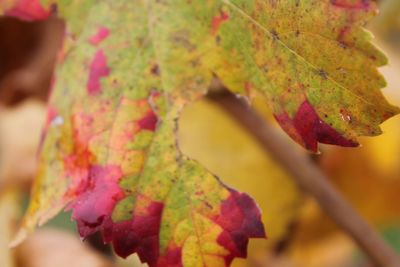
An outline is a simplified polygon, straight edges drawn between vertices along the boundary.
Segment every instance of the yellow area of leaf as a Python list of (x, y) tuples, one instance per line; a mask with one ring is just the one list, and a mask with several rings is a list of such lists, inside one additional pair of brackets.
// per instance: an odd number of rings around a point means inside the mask
[[(281, 167), (262, 150), (257, 142), (228, 115), (215, 105), (204, 100), (189, 106), (184, 110), (180, 120), (179, 141), (180, 148), (185, 154), (198, 161), (219, 177), (227, 184), (251, 195), (259, 205), (263, 213), (263, 221), (266, 227), (268, 240), (250, 240), (249, 257), (267, 248), (276, 245), (288, 232), (288, 227), (296, 215), (301, 198), (299, 191)], [(243, 266), (245, 260), (238, 259), (234, 262), (234, 266)]]
[(16, 266), (14, 260), (13, 252), (9, 249), (9, 243), (11, 239), (15, 229), (14, 228), (15, 223), (19, 214), (18, 198), (16, 191), (10, 189), (5, 191), (0, 192), (0, 267), (12, 267)]

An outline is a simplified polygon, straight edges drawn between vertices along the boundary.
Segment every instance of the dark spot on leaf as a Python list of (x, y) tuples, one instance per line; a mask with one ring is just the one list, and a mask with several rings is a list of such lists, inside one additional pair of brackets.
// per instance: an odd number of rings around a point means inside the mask
[(58, 14), (58, 5), (56, 3), (52, 3), (50, 6), (50, 13), (55, 16), (56, 15)]
[(275, 29), (271, 30), (270, 32), (272, 36), (273, 40), (279, 40), (279, 36)]
[(151, 68), (151, 73), (154, 75), (159, 76), (160, 74), (160, 70), (158, 64), (154, 64)]
[(322, 77), (323, 79), (327, 79), (328, 77), (328, 75), (326, 71), (322, 69), (318, 70), (318, 75)]

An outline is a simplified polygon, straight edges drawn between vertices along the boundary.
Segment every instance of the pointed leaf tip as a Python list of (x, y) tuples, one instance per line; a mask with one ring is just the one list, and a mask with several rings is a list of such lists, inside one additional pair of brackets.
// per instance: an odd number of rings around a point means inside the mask
[(346, 138), (325, 122), (318, 116), (314, 109), (308, 101), (304, 101), (300, 106), (293, 119), (292, 119), (286, 114), (275, 115), (276, 119), (283, 129), (296, 141), (308, 149), (314, 152), (318, 152), (318, 142), (320, 143), (337, 145), (345, 147), (356, 147), (360, 145), (357, 142)]

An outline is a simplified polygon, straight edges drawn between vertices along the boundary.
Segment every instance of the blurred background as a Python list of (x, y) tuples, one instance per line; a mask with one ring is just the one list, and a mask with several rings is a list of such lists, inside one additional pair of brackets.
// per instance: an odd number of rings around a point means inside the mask
[[(8, 245), (18, 227), (18, 223), (28, 202), (31, 183), (35, 175), (37, 151), (46, 112), (45, 102), (49, 91), (56, 54), (62, 38), (63, 23), (56, 19), (40, 22), (28, 23), (9, 18), (0, 18), (0, 267), (62, 267), (67, 266), (90, 267), (129, 267), (143, 266), (134, 255), (125, 260), (115, 257), (110, 247), (103, 245), (100, 236), (94, 236), (81, 243), (69, 213), (62, 213), (27, 239), (24, 243), (15, 249), (9, 249)], [(372, 267), (363, 254), (346, 234), (339, 229), (319, 208), (315, 201), (297, 188), (283, 169), (233, 120), (213, 103), (202, 100), (188, 107), (182, 115), (179, 137), (182, 148), (187, 155), (198, 160), (229, 185), (254, 197), (261, 207), (269, 240), (250, 240), (248, 260), (235, 260), (233, 266), (265, 267)], [(384, 135), (373, 138), (361, 138), (362, 148), (350, 149), (327, 146), (322, 146), (320, 155), (311, 155), (304, 151), (305, 155), (311, 157), (324, 171), (338, 190), (348, 199), (367, 221), (374, 225), (391, 246), (400, 252), (400, 115), (383, 124)], [(389, 84), (383, 91), (392, 103), (400, 105), (400, 0), (381, 0), (381, 14), (367, 26), (376, 36), (375, 43), (387, 53), (390, 64), (380, 69)], [(262, 98), (256, 100), (255, 107), (265, 118), (273, 123), (272, 117)]]

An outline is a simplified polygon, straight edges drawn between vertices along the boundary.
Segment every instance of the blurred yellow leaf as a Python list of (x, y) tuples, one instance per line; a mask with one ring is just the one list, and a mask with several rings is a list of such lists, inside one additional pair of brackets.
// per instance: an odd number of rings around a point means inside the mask
[[(389, 178), (393, 179), (400, 178), (400, 165), (398, 164), (400, 161), (400, 117), (395, 115), (395, 117), (385, 122), (381, 125), (383, 134), (374, 138), (362, 138), (360, 141), (364, 148), (356, 152), (368, 155), (369, 164), (372, 164), (375, 169), (380, 173), (382, 178)], [(387, 86), (383, 91), (384, 93), (391, 102), (396, 105), (400, 105), (400, 78), (399, 74), (400, 70), (400, 59), (399, 50), (394, 49), (390, 44), (383, 39), (377, 38), (376, 43), (388, 54), (389, 60), (389, 64), (380, 68), (380, 71), (384, 76), (387, 82)], [(393, 1), (384, 1), (393, 6), (397, 0)], [(383, 15), (378, 17), (384, 19)], [(400, 2), (396, 5), (400, 6)]]
[(141, 262), (137, 254), (133, 254), (126, 258), (126, 259), (119, 257), (116, 258), (116, 265), (119, 267), (148, 267), (148, 265), (144, 263), (141, 263)]
[(40, 135), (45, 119), (45, 109), (44, 104), (34, 101), (28, 101), (14, 108), (0, 110), (0, 184), (7, 182), (18, 183), (26, 181), (34, 176), (36, 170), (37, 152), (40, 139)]
[(400, 179), (400, 164), (399, 166), (400, 158), (400, 117), (397, 116), (387, 121), (381, 126), (384, 134), (380, 135), (375, 138), (370, 138), (362, 141), (363, 145), (363, 148), (360, 152), (368, 155), (369, 161), (380, 175), (381, 178)]
[(21, 267), (113, 267), (113, 264), (103, 256), (81, 242), (74, 234), (59, 230), (46, 228), (36, 231), (34, 235), (30, 236), (27, 240), (18, 247), (17, 255), (19, 263)]
[(380, 0), (380, 15), (374, 19), (369, 27), (373, 29), (375, 33), (377, 33), (386, 37), (390, 36), (390, 34), (394, 34), (400, 32), (400, 15), (399, 17), (400, 9), (400, 1), (396, 0)]
[(5, 191), (1, 187), (0, 196), (0, 267), (11, 267), (15, 266), (13, 255), (13, 252), (9, 248), (9, 242), (10, 242), (15, 229), (13, 227), (17, 221), (19, 207), (18, 206), (18, 197), (15, 191), (10, 189)]
[[(205, 165), (209, 170), (219, 176), (223, 182), (251, 195), (259, 205), (263, 213), (263, 221), (266, 227), (268, 240), (251, 240), (249, 248), (249, 258), (272, 247), (285, 237), (288, 232), (288, 227), (297, 214), (301, 198), (299, 191), (290, 178), (279, 165), (270, 158), (255, 140), (231, 118), (214, 104), (204, 100), (189, 106), (184, 110), (180, 120), (179, 141), (180, 147), (185, 154)], [(245, 260), (237, 259), (233, 266), (244, 266)]]

